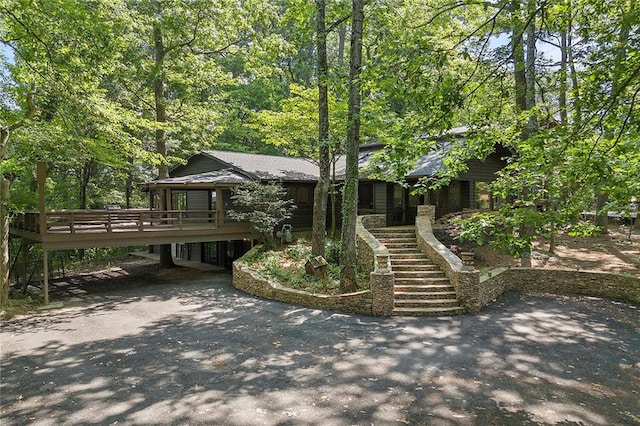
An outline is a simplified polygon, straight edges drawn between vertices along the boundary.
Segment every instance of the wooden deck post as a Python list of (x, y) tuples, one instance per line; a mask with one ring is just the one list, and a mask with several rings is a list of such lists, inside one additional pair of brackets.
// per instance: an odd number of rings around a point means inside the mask
[(22, 255), (22, 269), (21, 273), (23, 281), (26, 290), (28, 275), (27, 277), (28, 272), (28, 252), (30, 251), (31, 245), (27, 243), (25, 239), (23, 237), (23, 243), (22, 241), (23, 246)]
[(223, 190), (219, 187), (215, 187), (216, 195), (216, 222), (215, 224), (216, 228), (224, 226), (224, 209)]
[(45, 306), (49, 305), (49, 281), (48, 258), (48, 251), (43, 249), (43, 282), (44, 304)]

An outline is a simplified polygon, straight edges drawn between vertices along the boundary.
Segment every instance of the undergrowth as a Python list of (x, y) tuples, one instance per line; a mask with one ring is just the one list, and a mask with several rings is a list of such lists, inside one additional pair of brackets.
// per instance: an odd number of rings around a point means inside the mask
[[(323, 280), (319, 277), (307, 274), (305, 270), (305, 263), (312, 258), (310, 242), (306, 239), (301, 238), (293, 243), (269, 250), (263, 248), (254, 250), (246, 254), (242, 259), (254, 270), (263, 276), (283, 286), (312, 293), (333, 294), (340, 294), (340, 278), (341, 268), (338, 263), (340, 250), (340, 241), (328, 239), (325, 251), (327, 263), (327, 272), (326, 289), (323, 289)], [(360, 272), (357, 278), (359, 289), (368, 289), (368, 274)]]

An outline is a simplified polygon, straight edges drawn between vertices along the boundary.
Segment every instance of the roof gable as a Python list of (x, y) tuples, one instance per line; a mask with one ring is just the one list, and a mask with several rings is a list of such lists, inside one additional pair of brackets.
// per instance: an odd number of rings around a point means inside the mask
[(224, 163), (229, 167), (241, 172), (248, 173), (258, 179), (265, 180), (300, 181), (317, 181), (319, 176), (319, 169), (317, 165), (308, 159), (304, 158), (290, 157), (227, 151), (211, 150), (203, 151), (203, 154), (220, 161)]

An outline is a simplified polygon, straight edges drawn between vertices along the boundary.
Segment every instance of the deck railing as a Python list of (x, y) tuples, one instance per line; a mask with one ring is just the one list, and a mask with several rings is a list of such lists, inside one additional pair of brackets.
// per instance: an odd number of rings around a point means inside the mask
[(36, 233), (42, 235), (57, 233), (88, 233), (152, 231), (171, 229), (218, 228), (223, 227), (226, 221), (229, 225), (238, 223), (226, 218), (226, 211), (206, 210), (160, 210), (138, 209), (122, 209), (114, 210), (107, 209), (103, 210), (54, 210), (45, 212), (44, 221), (38, 211), (27, 211), (14, 214), (11, 227), (16, 230)]

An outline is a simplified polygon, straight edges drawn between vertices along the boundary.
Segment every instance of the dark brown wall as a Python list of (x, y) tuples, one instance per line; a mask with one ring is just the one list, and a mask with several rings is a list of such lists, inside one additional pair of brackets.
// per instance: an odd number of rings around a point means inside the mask
[(221, 170), (229, 167), (219, 161), (199, 153), (198, 155), (194, 156), (189, 159), (187, 164), (178, 166), (170, 172), (171, 177), (179, 177), (219, 170)]

